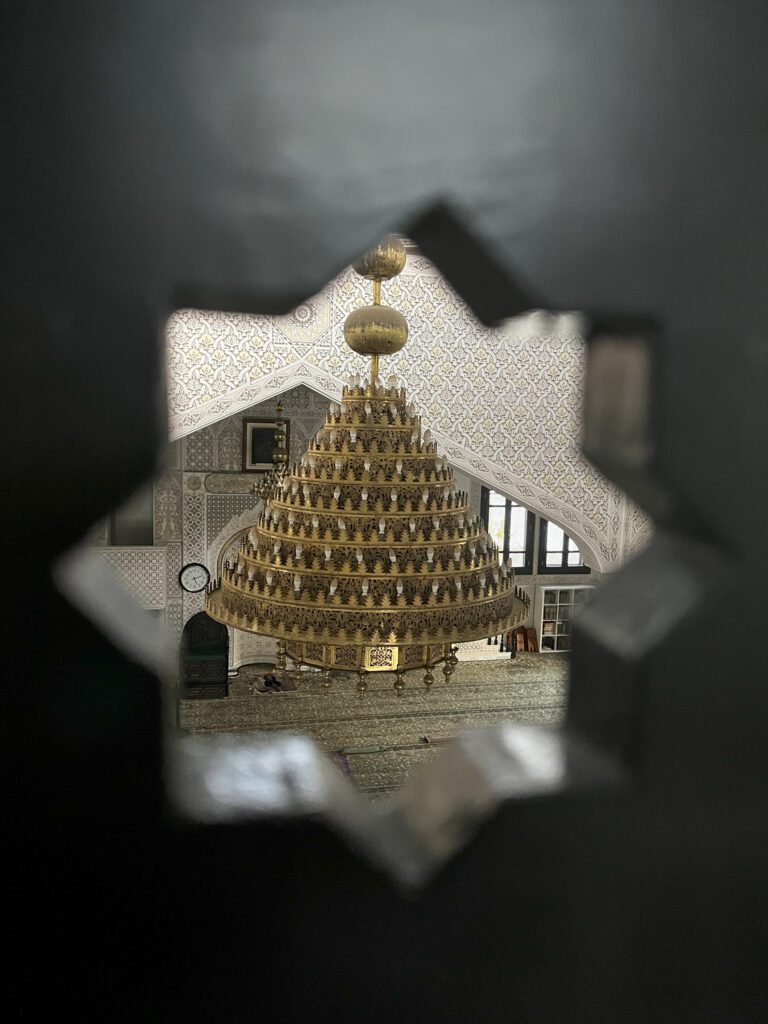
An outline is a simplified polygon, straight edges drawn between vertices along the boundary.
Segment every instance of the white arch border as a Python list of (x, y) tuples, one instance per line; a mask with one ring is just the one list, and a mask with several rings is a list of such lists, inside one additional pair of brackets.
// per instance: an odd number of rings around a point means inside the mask
[[(617, 569), (620, 559), (610, 559), (610, 538), (577, 509), (559, 499), (549, 491), (518, 476), (487, 458), (465, 448), (440, 431), (433, 429), (433, 435), (452, 464), (480, 480), (484, 484), (512, 498), (530, 510), (559, 525), (576, 541), (587, 563), (601, 573)], [(176, 440), (261, 402), (266, 401), (292, 388), (303, 384), (330, 400), (340, 400), (343, 385), (341, 380), (313, 365), (301, 360), (187, 412), (171, 418), (170, 441)], [(253, 524), (253, 509), (230, 521), (208, 548), (207, 565), (212, 575), (216, 574), (217, 560), (222, 547), (233, 534)]]

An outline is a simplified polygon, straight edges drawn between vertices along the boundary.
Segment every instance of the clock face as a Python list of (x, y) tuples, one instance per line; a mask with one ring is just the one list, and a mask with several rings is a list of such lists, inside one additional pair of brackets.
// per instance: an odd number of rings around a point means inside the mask
[(188, 592), (200, 592), (205, 588), (209, 581), (210, 575), (206, 567), (199, 563), (189, 563), (183, 567), (179, 575), (179, 581), (182, 588)]

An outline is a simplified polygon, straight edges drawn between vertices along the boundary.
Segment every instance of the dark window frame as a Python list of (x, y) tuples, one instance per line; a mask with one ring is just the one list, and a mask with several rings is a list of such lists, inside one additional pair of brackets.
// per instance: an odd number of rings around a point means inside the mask
[(591, 573), (591, 568), (583, 563), (584, 553), (579, 549), (579, 553), (582, 559), (582, 564), (575, 566), (568, 565), (568, 542), (572, 539), (563, 528), (563, 543), (561, 564), (555, 566), (547, 565), (547, 537), (549, 521), (540, 516), (539, 542), (538, 547), (538, 575), (547, 575), (578, 574), (585, 575)]
[[(515, 575), (533, 575), (534, 555), (535, 525), (536, 518), (535, 514), (513, 499), (505, 498), (505, 510), (504, 533), (505, 543), (502, 552), (504, 562), (510, 557), (509, 538), (512, 506), (525, 508), (526, 514), (524, 566), (514, 567)], [(490, 495), (492, 489), (483, 485), (481, 491), (480, 514), (484, 528), (488, 531), (489, 525)]]

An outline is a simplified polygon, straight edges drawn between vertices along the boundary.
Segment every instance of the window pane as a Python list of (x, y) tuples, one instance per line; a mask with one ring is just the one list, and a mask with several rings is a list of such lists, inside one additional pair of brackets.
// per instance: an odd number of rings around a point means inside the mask
[(505, 506), (507, 499), (502, 495), (490, 489), (489, 494), (489, 505), (493, 506), (498, 505)]
[(583, 564), (582, 559), (580, 554), (577, 549), (575, 552), (569, 550), (568, 557), (568, 566), (578, 566)]
[(508, 545), (511, 550), (524, 550), (526, 545), (526, 530), (527, 510), (519, 506), (512, 505), (510, 512), (510, 524), (509, 541)]
[(512, 552), (510, 556), (512, 560), (513, 567), (524, 567), (525, 563), (525, 552)]
[[(563, 530), (558, 526), (550, 522), (547, 527), (547, 552), (555, 551), (562, 552), (563, 548), (564, 536)], [(547, 564), (558, 564), (547, 561)]]
[(562, 551), (552, 552), (548, 551), (546, 557), (546, 567), (557, 567), (562, 565)]
[(489, 519), (488, 532), (493, 540), (502, 551), (504, 547), (504, 534), (505, 512), (504, 507), (498, 508), (491, 507), (489, 510)]
[(569, 537), (568, 540), (568, 547), (569, 551), (578, 551), (578, 547), (576, 543), (573, 539)]

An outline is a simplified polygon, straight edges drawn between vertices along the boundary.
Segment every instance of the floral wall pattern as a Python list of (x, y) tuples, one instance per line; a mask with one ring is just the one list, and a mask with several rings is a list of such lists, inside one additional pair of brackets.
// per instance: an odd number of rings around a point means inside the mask
[[(431, 264), (419, 255), (411, 256), (401, 277), (384, 285), (383, 300), (403, 312), (410, 324), (410, 339), (402, 352), (383, 361), (383, 374), (394, 372), (401, 378), (452, 464), (560, 524), (575, 538), (597, 570), (612, 570), (647, 539), (648, 525), (640, 513), (582, 457), (579, 448), (583, 371), (583, 349), (577, 317), (534, 314), (493, 329), (484, 328)], [(182, 310), (171, 316), (167, 328), (169, 397), (172, 438), (187, 436), (187, 469), (214, 462), (222, 469), (234, 468), (239, 457), (235, 435), (208, 433), (214, 424), (300, 384), (328, 398), (337, 398), (350, 372), (362, 369), (363, 360), (350, 351), (343, 340), (342, 323), (352, 308), (370, 302), (370, 284), (348, 269), (316, 296), (283, 318)]]

